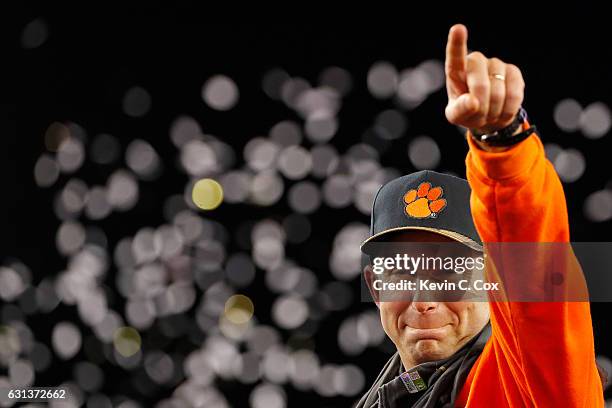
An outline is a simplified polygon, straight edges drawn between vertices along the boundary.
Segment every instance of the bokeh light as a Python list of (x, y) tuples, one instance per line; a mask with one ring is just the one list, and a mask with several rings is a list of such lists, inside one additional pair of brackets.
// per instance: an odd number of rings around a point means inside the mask
[(612, 219), (612, 191), (604, 189), (596, 191), (588, 195), (584, 203), (584, 212), (587, 218), (594, 222), (604, 222)]
[(143, 87), (136, 86), (127, 90), (124, 96), (123, 103), (123, 110), (126, 115), (138, 118), (143, 116), (150, 110), (151, 106), (151, 97), (149, 93)]
[(297, 212), (306, 214), (314, 212), (319, 206), (321, 202), (321, 194), (316, 184), (306, 181), (304, 181), (292, 186), (288, 194), (288, 201), (291, 208)]
[(78, 139), (74, 137), (68, 137), (59, 142), (59, 145), (57, 149), (57, 159), (60, 169), (64, 173), (72, 173), (79, 169), (83, 163), (85, 158), (85, 154), (82, 142)]
[(223, 111), (231, 109), (237, 103), (239, 95), (238, 89), (233, 80), (226, 76), (222, 75), (217, 75), (207, 80), (202, 89), (202, 97), (208, 106), (214, 109)]
[(285, 147), (293, 146), (298, 145), (302, 142), (302, 132), (300, 126), (296, 122), (288, 120), (280, 122), (276, 124), (271, 128), (269, 136), (271, 141), (280, 146)]
[(308, 305), (302, 298), (295, 296), (284, 296), (277, 299), (272, 308), (272, 316), (276, 323), (281, 327), (287, 329), (292, 329), (298, 327), (305, 322), (308, 316)]
[(554, 166), (561, 180), (565, 182), (573, 182), (579, 179), (584, 173), (586, 165), (585, 159), (582, 153), (575, 149), (571, 148), (562, 151), (557, 155), (554, 162)]
[(305, 177), (310, 172), (312, 165), (312, 160), (309, 152), (304, 148), (295, 146), (291, 146), (282, 150), (279, 156), (278, 165), (281, 172), (287, 178), (296, 180)]
[(47, 39), (49, 34), (47, 24), (42, 18), (38, 18), (28, 23), (23, 29), (21, 36), (21, 44), (23, 48), (28, 49), (32, 49), (37, 48), (41, 46), (45, 43)]
[(92, 142), (90, 150), (90, 155), (93, 162), (100, 164), (110, 164), (117, 160), (121, 152), (121, 147), (116, 137), (108, 134), (101, 134), (96, 136)]
[(596, 102), (587, 106), (582, 113), (580, 117), (580, 125), (582, 132), (587, 138), (596, 139), (603, 137), (608, 133), (612, 124), (611, 112), (610, 111), (606, 104), (600, 102)]
[(373, 96), (377, 98), (389, 98), (395, 94), (398, 84), (398, 74), (396, 68), (388, 62), (378, 62), (371, 67), (368, 73), (367, 82), (368, 89)]
[(554, 119), (558, 127), (562, 130), (568, 132), (572, 132), (578, 129), (582, 113), (582, 106), (574, 99), (569, 98), (558, 102), (554, 109)]
[(56, 161), (49, 155), (43, 154), (37, 161), (34, 170), (34, 177), (37, 185), (41, 187), (48, 187), (54, 184), (57, 179), (59, 175), (59, 167)]
[(234, 324), (241, 325), (247, 323), (253, 315), (254, 311), (254, 305), (250, 298), (244, 295), (233, 295), (226, 301), (224, 309), (224, 317)]
[(192, 192), (192, 198), (195, 205), (202, 210), (211, 210), (217, 208), (221, 203), (223, 199), (223, 188), (218, 182), (212, 179), (201, 179), (194, 184)]
[(123, 357), (129, 357), (133, 356), (140, 351), (142, 341), (140, 335), (138, 331), (131, 327), (119, 327), (115, 332), (113, 338), (113, 342), (115, 350)]
[(82, 342), (82, 338), (80, 330), (73, 324), (69, 322), (59, 322), (54, 328), (52, 336), (52, 341), (56, 354), (61, 358), (65, 360), (72, 358), (80, 350)]
[(418, 170), (429, 169), (434, 169), (437, 167), (441, 157), (440, 149), (434, 139), (428, 136), (418, 136), (410, 141), (408, 151), (408, 155), (413, 166)]
[(250, 396), (250, 403), (252, 408), (283, 408), (287, 407), (285, 394), (281, 387), (271, 384), (259, 384), (252, 392)]

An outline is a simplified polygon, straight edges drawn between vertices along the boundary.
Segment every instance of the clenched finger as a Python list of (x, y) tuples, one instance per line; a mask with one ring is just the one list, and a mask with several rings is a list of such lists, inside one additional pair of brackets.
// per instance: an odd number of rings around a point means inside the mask
[(465, 93), (454, 100), (449, 100), (445, 110), (445, 114), (448, 121), (453, 124), (468, 127), (469, 119), (473, 117), (478, 108), (479, 104), (475, 96), (469, 93)]
[(482, 53), (478, 52), (469, 53), (467, 60), (467, 82), (469, 93), (473, 95), (477, 98), (479, 103), (478, 112), (479, 117), (478, 121), (485, 125), (489, 109), (490, 85), (490, 80), (488, 74), (488, 61)]
[(506, 64), (497, 58), (491, 58), (488, 63), (488, 72), (490, 80), (490, 87), (489, 110), (487, 117), (487, 123), (497, 123), (504, 107), (506, 95)]
[(520, 69), (514, 65), (510, 64), (506, 64), (506, 95), (503, 109), (498, 121), (498, 126), (503, 127), (508, 126), (512, 121), (520, 108), (524, 98), (524, 92), (525, 84)]

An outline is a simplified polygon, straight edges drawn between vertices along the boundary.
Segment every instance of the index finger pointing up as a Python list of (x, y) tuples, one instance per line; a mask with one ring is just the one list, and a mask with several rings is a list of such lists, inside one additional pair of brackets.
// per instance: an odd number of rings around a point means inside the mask
[(449, 31), (449, 32), (446, 50), (446, 59), (445, 63), (446, 75), (452, 75), (456, 78), (457, 73), (460, 78), (466, 70), (467, 62), (467, 28), (461, 24), (454, 24)]

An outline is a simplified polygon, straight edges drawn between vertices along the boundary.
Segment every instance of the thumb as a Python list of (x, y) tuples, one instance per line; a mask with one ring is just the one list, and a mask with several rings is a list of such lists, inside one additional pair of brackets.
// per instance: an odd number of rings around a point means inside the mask
[(477, 98), (469, 93), (465, 93), (452, 100), (450, 100), (445, 110), (446, 117), (449, 122), (456, 125), (463, 125), (472, 115), (478, 111), (479, 107), (479, 102)]

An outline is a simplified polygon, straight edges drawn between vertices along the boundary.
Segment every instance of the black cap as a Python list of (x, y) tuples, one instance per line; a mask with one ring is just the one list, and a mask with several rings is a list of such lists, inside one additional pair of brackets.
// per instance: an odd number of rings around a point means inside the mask
[(470, 186), (466, 180), (458, 177), (429, 170), (424, 170), (397, 178), (383, 185), (378, 191), (374, 200), (371, 215), (370, 237), (362, 243), (361, 249), (364, 253), (368, 253), (368, 243), (372, 242), (383, 235), (394, 231), (409, 230), (425, 230), (443, 235), (461, 242), (474, 249), (482, 251), (482, 243), (474, 225), (470, 209)]

